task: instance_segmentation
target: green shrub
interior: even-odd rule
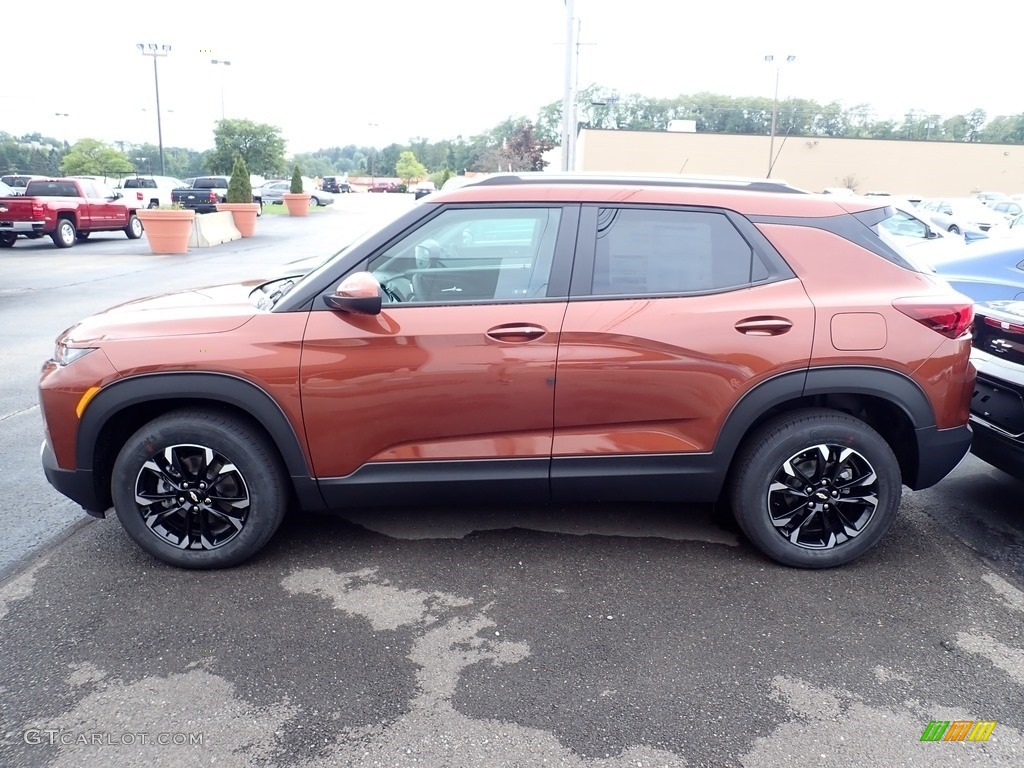
[[[298,165],[295,165],[293,169],[290,185],[290,193],[295,194],[300,194],[304,192],[302,176]]]
[[[249,172],[246,164],[242,156],[236,154],[226,196],[226,203],[253,203],[253,194]]]

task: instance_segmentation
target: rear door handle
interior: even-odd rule
[[[486,333],[488,337],[498,341],[514,343],[522,343],[532,341],[540,338],[547,333],[545,328],[537,326],[521,324],[506,324],[489,329]]]
[[[793,326],[792,322],[785,318],[774,316],[760,316],[743,319],[735,324],[736,330],[746,335],[759,336],[775,336],[788,332]]]

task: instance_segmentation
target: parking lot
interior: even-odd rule
[[[132,298],[275,273],[291,261],[332,254],[361,231],[413,204],[412,195],[339,195],[336,206],[303,219],[264,215],[253,238],[179,256],[152,256],[143,242],[109,234],[59,251],[47,240],[20,243],[0,257],[0,334],[5,360],[0,408],[0,517],[6,534],[0,541],[1,765],[22,766],[407,766],[703,766],[1022,765],[1024,757],[1024,484],[969,456],[938,487],[905,494],[897,523],[876,550],[845,568],[822,571],[784,569],[754,551],[716,508],[601,504],[534,508],[479,502],[456,507],[348,511],[344,516],[291,517],[264,551],[238,569],[189,573],[162,565],[135,548],[114,517],[93,521],[46,484],[39,465],[41,425],[34,386],[57,333],[81,317]],[[985,742],[921,742],[929,721],[996,721]]]

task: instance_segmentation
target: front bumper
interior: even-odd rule
[[[103,518],[108,507],[104,506],[99,500],[96,490],[92,471],[82,470],[66,470],[59,467],[55,456],[48,442],[44,440],[41,449],[41,460],[45,476],[50,484],[58,491],[83,507],[84,511],[95,517]]]

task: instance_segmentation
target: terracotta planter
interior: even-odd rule
[[[242,237],[251,237],[254,233],[256,222],[260,207],[259,203],[217,203],[217,211],[231,211],[235,227],[238,229]]]
[[[307,216],[309,211],[309,206],[312,195],[306,193],[284,193],[282,196],[291,216]]]
[[[156,254],[180,254],[187,253],[196,211],[189,209],[139,209],[137,215],[142,224],[152,252]]]

